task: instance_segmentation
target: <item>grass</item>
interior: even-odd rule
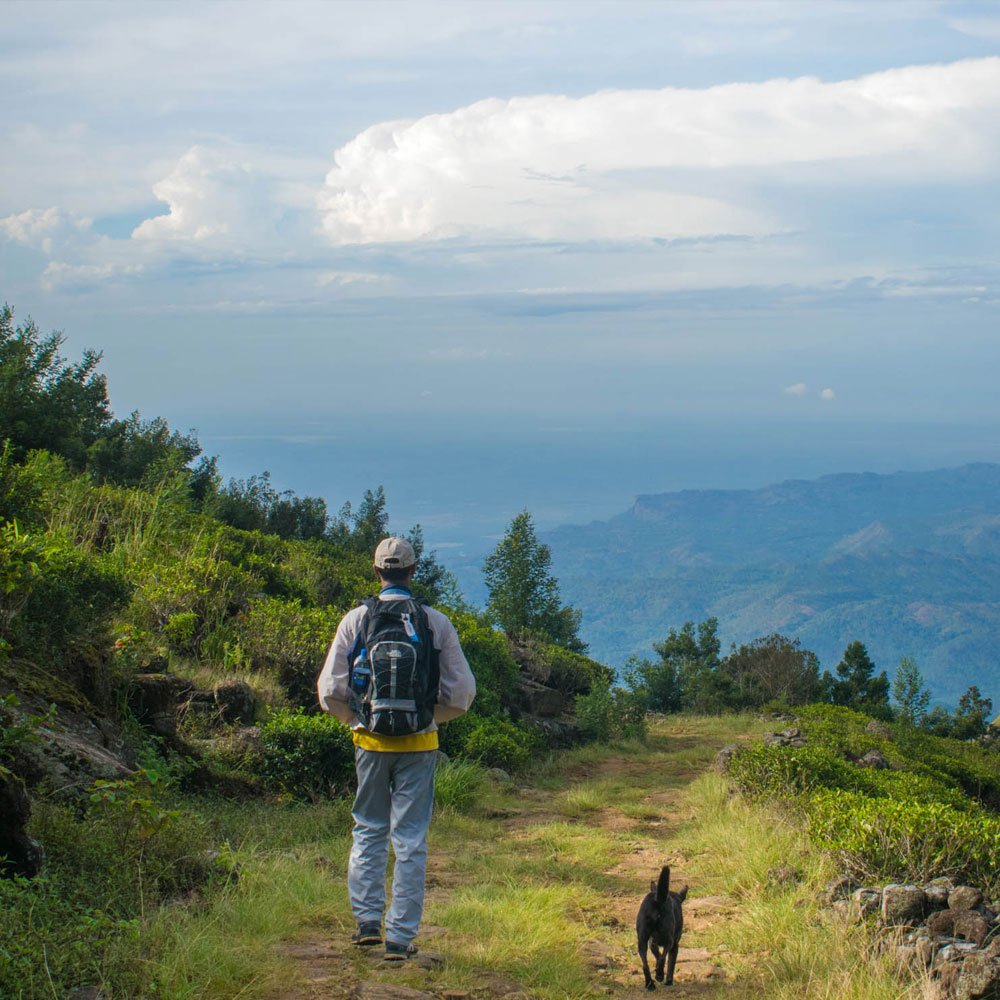
[[[674,718],[653,722],[648,745],[587,747],[544,762],[516,785],[497,785],[479,769],[451,763],[440,771],[438,807],[430,834],[431,865],[422,946],[441,953],[446,963],[429,971],[412,964],[389,971],[373,956],[346,945],[353,926],[344,886],[350,827],[349,804],[285,805],[197,800],[188,803],[240,863],[240,879],[160,911],[143,929],[137,952],[118,957],[155,985],[156,1000],[273,1000],[310,995],[297,989],[304,971],[291,950],[296,943],[332,942],[337,953],[330,975],[345,996],[357,980],[386,979],[428,991],[463,990],[489,996],[493,980],[512,981],[527,996],[553,1000],[639,995],[642,984],[631,925],[640,898],[664,861],[675,866],[675,881],[691,883],[684,948],[708,948],[725,977],[690,983],[700,997],[784,1000],[899,1000],[920,995],[888,966],[864,958],[870,943],[864,928],[836,924],[816,901],[816,889],[830,874],[810,849],[802,831],[777,809],[736,799],[708,766],[720,746],[767,727],[756,720]],[[767,873],[782,864],[799,868],[802,880],[789,886],[770,886]],[[707,921],[697,902],[707,896],[723,897],[722,913]],[[612,959],[611,968],[597,972],[587,960],[592,948]],[[141,1000],[143,993],[109,989],[106,995]],[[694,966],[681,962],[679,980],[691,977]]]

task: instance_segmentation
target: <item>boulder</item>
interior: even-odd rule
[[[861,767],[879,769],[888,769],[890,765],[889,761],[882,752],[876,749],[872,749],[865,754],[857,761],[857,765]]]
[[[860,918],[866,917],[879,912],[882,904],[882,892],[879,888],[863,887],[854,891],[851,896],[851,909],[853,914]]]
[[[736,752],[741,748],[736,744],[730,744],[723,747],[718,753],[715,759],[714,766],[715,770],[721,774],[727,773],[730,761]]]
[[[163,673],[155,674],[138,674],[133,677],[128,694],[129,706],[140,722],[158,735],[171,738],[177,735],[177,709],[180,696],[190,690],[190,683],[181,678]]]
[[[258,705],[258,699],[252,687],[243,680],[232,679],[217,684],[212,693],[219,717],[225,723],[238,723],[249,726],[255,721]]]
[[[991,956],[989,949],[968,954],[962,964],[955,983],[954,992],[956,1000],[984,1000],[1000,997],[1000,957]]]
[[[525,713],[542,718],[555,718],[561,714],[566,706],[566,700],[560,692],[522,675],[518,678],[517,689],[518,700]]]
[[[768,745],[799,747],[806,746],[806,740],[801,730],[797,727],[792,727],[783,731],[769,734],[764,737],[763,742]]]
[[[932,880],[923,887],[930,909],[943,909],[947,907],[949,894],[955,887],[953,881],[946,877],[940,877]]]
[[[771,868],[767,873],[767,881],[768,885],[778,887],[786,887],[794,885],[801,881],[802,877],[801,871],[797,868],[786,865]]]
[[[990,926],[986,918],[980,913],[974,910],[955,910],[949,909],[934,913],[928,918],[927,927],[932,934],[959,938],[982,946],[989,932]]]
[[[979,906],[983,901],[983,896],[981,892],[973,887],[965,885],[961,885],[952,890],[949,894],[948,899],[948,905],[949,909],[958,910],[970,910]]]
[[[824,904],[830,906],[836,901],[848,899],[854,887],[853,881],[846,876],[840,876],[826,884],[820,894],[820,901]]]
[[[30,801],[20,779],[0,769],[0,876],[32,878],[38,874],[41,868],[42,856],[40,846],[27,835],[25,827],[30,817]]]
[[[891,884],[884,887],[882,894],[881,909],[881,916],[884,923],[889,926],[910,925],[919,923],[926,909],[926,897],[922,888],[915,885],[903,885]]]

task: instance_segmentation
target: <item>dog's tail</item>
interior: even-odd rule
[[[656,899],[658,904],[664,903],[668,897],[670,882],[670,870],[669,866],[664,866],[661,871],[658,881],[656,891]]]

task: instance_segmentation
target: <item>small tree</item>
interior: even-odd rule
[[[555,644],[580,652],[587,650],[578,635],[582,615],[577,609],[561,604],[558,581],[550,574],[551,554],[549,547],[538,541],[530,513],[525,510],[515,516],[505,535],[484,563],[483,571],[488,592],[487,613],[509,635],[515,637],[537,635]]]
[[[770,701],[779,701],[789,705],[805,704],[814,700],[819,692],[819,662],[817,656],[809,650],[801,648],[800,641],[775,633],[733,649],[720,665],[720,671],[731,680],[730,705],[734,708],[760,707]]]
[[[651,709],[666,712],[684,710],[707,712],[721,711],[727,704],[728,679],[718,674],[720,646],[717,632],[718,620],[710,618],[696,625],[693,621],[686,622],[679,630],[672,628],[664,641],[654,644],[654,648],[660,659],[659,664],[650,664],[645,671]]]
[[[913,726],[919,725],[926,715],[930,700],[930,693],[924,686],[924,680],[914,660],[907,656],[903,656],[897,669],[892,684],[892,694],[901,721]]]
[[[889,680],[885,670],[875,675],[875,666],[862,642],[854,641],[847,646],[842,659],[836,668],[836,679],[825,671],[822,682],[831,702],[881,717],[888,717],[891,713],[889,702]]]
[[[971,739],[984,734],[988,728],[990,716],[992,712],[992,699],[983,697],[978,687],[973,685],[960,697],[954,717],[954,735],[961,739]]]

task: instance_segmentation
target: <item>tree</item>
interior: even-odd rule
[[[678,630],[672,627],[666,639],[653,645],[660,659],[658,664],[650,664],[645,671],[651,709],[661,711],[674,711],[685,710],[705,712],[723,711],[727,703],[727,680],[718,674],[720,645],[717,633],[718,619],[710,618],[696,625],[692,620],[687,622]]]
[[[854,641],[847,646],[842,659],[836,668],[837,678],[833,678],[828,672],[824,673],[822,682],[830,700],[835,704],[846,706],[879,717],[890,716],[889,697],[890,682],[884,670],[875,676],[875,666],[862,642]]]
[[[110,481],[130,487],[149,485],[173,472],[184,469],[202,452],[194,432],[184,435],[170,429],[166,421],[159,417],[149,421],[142,420],[138,412],[134,411],[124,420],[112,420],[100,433],[97,439],[88,449],[87,468],[97,481]]]
[[[759,707],[770,701],[779,701],[789,705],[801,705],[815,700],[819,691],[819,659],[813,652],[801,648],[799,640],[774,633],[733,649],[719,666],[720,672],[731,680],[730,703],[731,708]]]
[[[88,450],[111,419],[105,377],[96,371],[102,355],[85,350],[82,360],[74,365],[67,363],[58,352],[65,339],[58,332],[42,337],[33,321],[15,327],[13,309],[6,304],[0,310],[0,442],[10,439],[15,459],[21,459],[30,450],[48,450],[64,456],[77,469],[84,468]]]
[[[912,726],[920,725],[929,709],[930,693],[924,686],[924,679],[912,658],[903,655],[892,683],[892,697],[896,704],[900,720]]]
[[[505,535],[485,561],[483,569],[488,592],[487,613],[510,636],[519,638],[534,635],[578,652],[584,652],[587,646],[579,639],[578,632],[581,620],[581,611],[561,604],[558,581],[550,574],[551,554],[549,547],[538,541],[530,512],[525,510],[514,517]]]
[[[960,697],[954,718],[954,735],[960,739],[971,739],[984,734],[988,727],[992,709],[992,699],[983,697],[978,687],[973,685]]]

